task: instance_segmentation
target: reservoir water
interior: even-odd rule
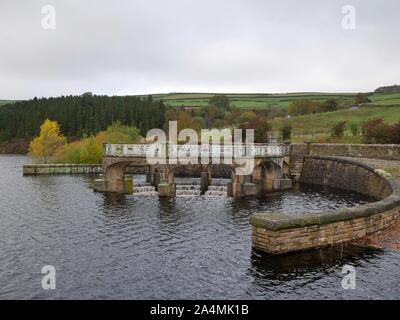
[[[26,156],[0,156],[0,299],[98,299],[102,298],[115,299],[265,299],[400,298],[400,253],[395,251],[367,249],[353,246],[338,247],[279,256],[273,256],[252,250],[249,219],[252,213],[260,211],[282,211],[293,213],[316,211],[363,204],[372,200],[355,194],[305,187],[260,199],[236,200],[223,196],[224,188],[215,186],[208,195],[199,196],[196,188],[180,187],[181,194],[193,189],[193,196],[184,196],[171,199],[160,199],[144,186],[140,191],[150,196],[125,195],[108,195],[94,192],[90,187],[94,177],[61,175],[53,176],[22,177],[22,165],[30,161]],[[42,290],[42,268],[47,264],[56,268],[56,290]],[[344,290],[341,285],[343,277],[342,272],[344,264],[356,267],[356,290]],[[144,181],[144,176],[135,176],[134,181]]]

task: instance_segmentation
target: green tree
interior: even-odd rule
[[[284,122],[281,128],[282,133],[282,137],[284,141],[287,141],[291,139],[292,129],[292,125],[290,123],[286,122]]]
[[[322,106],[324,111],[327,112],[335,111],[338,110],[339,106],[338,100],[333,98],[330,98],[324,102]]]
[[[120,143],[125,144],[131,143],[135,143],[141,138],[139,130],[135,127],[132,127],[121,124],[121,122],[117,121],[110,126],[109,126],[105,132],[105,135],[104,142],[112,144],[116,144]]]
[[[361,104],[370,102],[372,101],[368,98],[367,94],[363,93],[358,93],[356,97],[356,104]]]
[[[19,101],[15,103],[1,106],[0,111],[0,140],[3,141],[15,138],[20,138],[31,139],[39,134],[39,128],[45,119],[51,119],[58,122],[65,136],[69,138],[77,138],[81,137],[85,134],[88,136],[97,134],[99,131],[106,130],[113,122],[118,121],[122,124],[131,127],[137,127],[143,136],[149,129],[156,128],[162,128],[164,124],[165,104],[161,101],[157,101],[149,97],[147,98],[131,96],[117,97],[113,97],[93,95],[85,95],[83,96],[63,96],[55,98],[37,98],[27,101]]]
[[[225,95],[221,94],[217,94],[210,98],[208,103],[210,106],[214,106],[220,109],[224,110],[228,110],[230,105],[230,101],[228,97]]]

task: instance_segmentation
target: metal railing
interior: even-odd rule
[[[251,157],[282,157],[289,154],[289,145],[285,144],[276,145],[266,144],[255,144],[246,146],[245,144],[220,145],[212,144],[193,145],[159,144],[104,144],[103,156],[120,157],[140,157],[140,158],[165,156],[166,158],[175,157],[200,157],[204,156],[215,157],[232,157],[236,158]]]

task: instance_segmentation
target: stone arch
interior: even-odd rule
[[[207,168],[207,169],[210,173],[212,177],[215,174],[215,175],[215,176],[221,176],[225,177],[225,174],[229,175],[225,178],[229,178],[232,180],[234,179],[235,173],[235,168],[231,165],[223,163],[219,163],[221,164],[209,164]],[[217,170],[219,169],[223,168],[222,170],[226,172],[218,172]],[[217,174],[216,175],[217,171],[219,174]]]
[[[148,164],[144,162],[138,162],[137,159],[132,159],[126,158],[128,159],[121,160],[121,158],[115,158],[111,157],[109,158],[103,157],[103,175],[105,183],[104,191],[122,193],[129,193],[126,185],[124,179],[125,172],[127,167],[132,163],[136,163],[146,165]]]
[[[129,161],[118,161],[118,162],[105,166],[104,171],[104,176],[106,180],[123,180],[126,168],[127,167],[128,167],[131,162]]]
[[[175,176],[178,170],[184,169],[185,171],[192,172],[193,176],[197,176],[201,177],[201,173],[204,171],[208,171],[204,165],[200,164],[177,164],[175,165],[169,165],[168,176],[168,180],[170,181],[174,181]]]

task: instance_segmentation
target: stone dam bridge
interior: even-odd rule
[[[245,144],[227,145],[184,145],[166,144],[162,145],[136,144],[104,144],[103,157],[103,167],[104,183],[101,191],[125,193],[124,173],[129,165],[144,166],[146,169],[146,180],[156,188],[159,196],[166,197],[174,197],[176,193],[176,186],[174,178],[177,171],[199,172],[201,179],[201,193],[205,192],[210,184],[212,176],[218,169],[228,171],[231,181],[227,184],[228,196],[232,197],[259,196],[267,193],[292,187],[292,180],[287,178],[288,168],[287,159],[285,160],[289,153],[289,145],[267,144],[254,144],[246,148]],[[251,160],[251,165],[248,170],[239,174],[240,169],[244,169],[246,160]]]

